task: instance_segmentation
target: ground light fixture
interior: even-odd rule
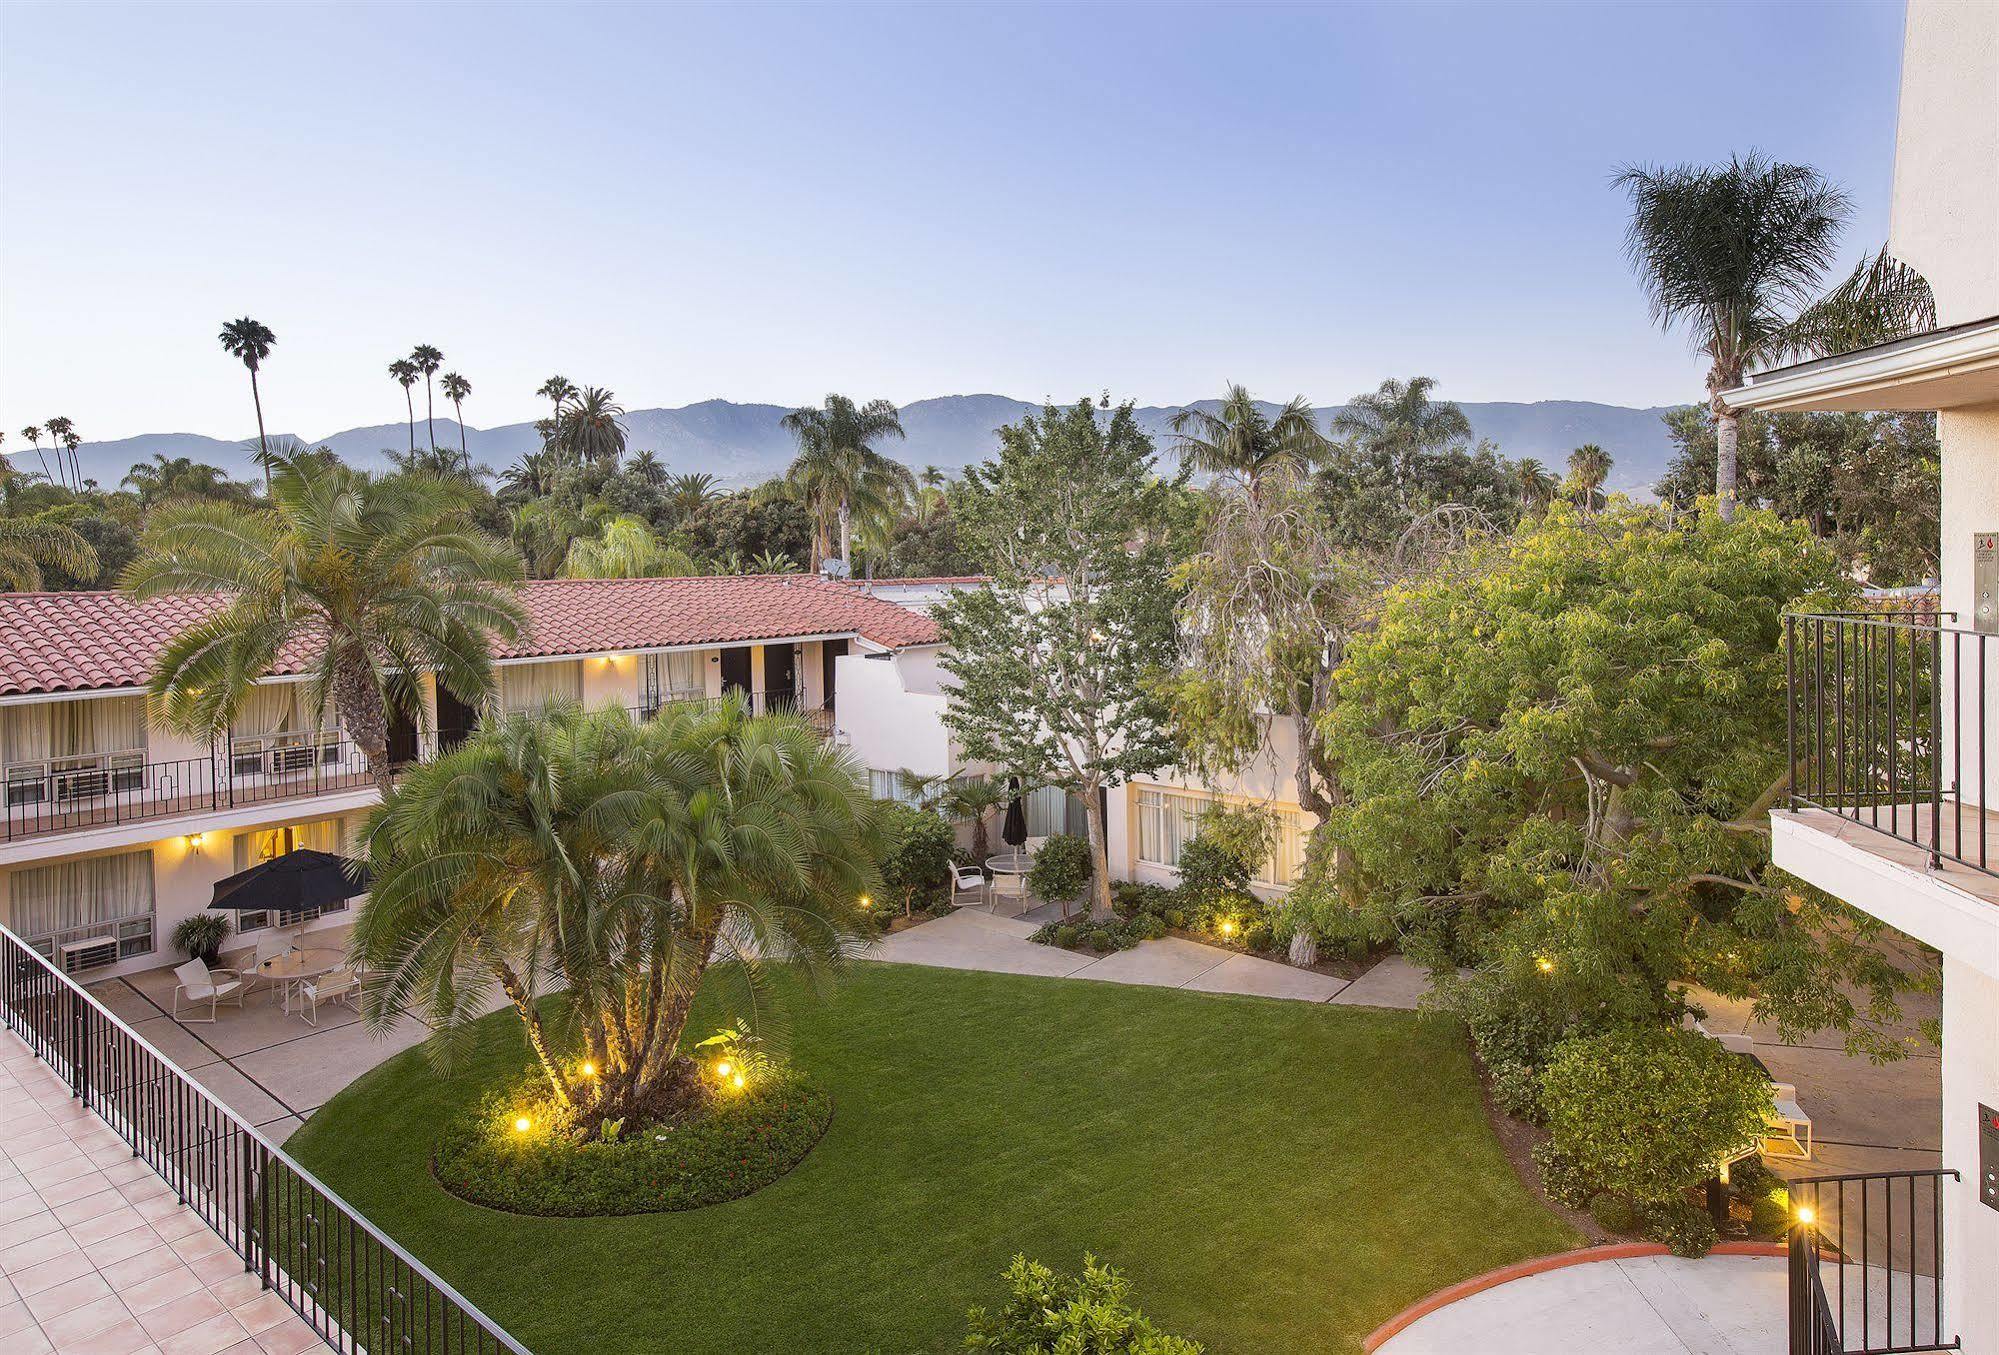
[[[513,1127],[516,1132],[524,1134],[533,1126],[530,1118],[526,1116],[520,1116],[514,1120]]]
[[[1219,934],[1225,937],[1233,935],[1236,929],[1235,921],[1230,918],[1223,918],[1218,925]]]
[[[1536,964],[1539,971],[1545,974],[1552,972],[1555,966],[1553,960],[1544,956],[1536,958]]]
[[[731,1076],[733,1065],[727,1060],[719,1060],[715,1066],[715,1073],[718,1078],[727,1079]]]

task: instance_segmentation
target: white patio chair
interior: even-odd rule
[[[987,881],[982,871],[975,865],[959,865],[954,861],[946,862],[952,874],[952,903],[954,907],[978,906],[986,904],[988,900]],[[970,899],[963,898],[968,893],[975,895]]]
[[[257,936],[253,965],[249,972],[248,982],[254,983],[260,976],[270,988],[282,988],[285,981],[281,978],[264,974],[261,967],[268,961],[283,958],[296,948],[296,938],[289,930],[267,929]]]
[[[359,979],[351,969],[339,968],[301,983],[299,990],[299,1014],[308,1024],[317,1025],[317,1008],[321,1001],[339,1001],[351,1009],[360,987]]]
[[[1043,845],[1049,840],[1047,835],[1041,836],[1030,836],[1025,839],[1021,850],[1030,858],[1036,856]]]
[[[991,913],[999,915],[1001,900],[1010,899],[1017,901],[1016,917],[1027,912],[1028,889],[1025,875],[1012,873],[995,873],[988,887]]]
[[[187,1017],[188,1022],[204,1021],[210,1023],[216,1021],[218,1004],[228,999],[241,1008],[244,983],[234,970],[220,968],[211,970],[198,959],[192,959],[173,970],[177,983],[172,1002],[172,1014],[175,1020],[182,1020],[179,1015],[179,1003],[184,997],[196,1006],[205,1000],[210,1006],[210,1016],[206,1018]]]
[[[1773,1109],[1768,1117],[1761,1151],[1767,1156],[1793,1158],[1809,1161],[1813,1155],[1812,1121],[1799,1103],[1795,1084],[1772,1081],[1770,1085],[1774,1103]]]

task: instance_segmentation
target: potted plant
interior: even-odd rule
[[[176,925],[171,934],[171,942],[192,958],[201,960],[204,965],[213,967],[219,959],[220,948],[230,929],[229,919],[220,913],[202,912],[186,918]]]

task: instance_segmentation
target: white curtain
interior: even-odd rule
[[[1071,798],[1066,790],[1058,787],[1042,787],[1031,792],[1023,799],[1027,834],[1031,837],[1045,837],[1066,834],[1069,830],[1069,807]]]
[[[28,940],[111,925],[124,920],[151,916],[154,906],[153,858],[150,849],[14,870],[9,877],[10,928]]]
[[[642,696],[664,701],[695,699],[705,696],[705,656],[698,650],[645,656],[644,690]]]
[[[1183,844],[1194,835],[1205,799],[1196,795],[1153,789],[1138,790],[1139,858],[1148,863],[1176,867]]]
[[[49,705],[9,706],[4,711],[4,756],[7,764],[39,763],[49,758],[54,752]]]
[[[348,846],[342,818],[336,817],[307,823],[239,833],[234,840],[235,870],[240,871],[292,850],[306,848],[343,855]]]
[[[145,750],[146,726],[143,698],[121,697],[54,702],[6,708],[0,726],[0,754],[9,765],[41,762],[48,759]]]
[[[581,661],[505,665],[498,668],[498,693],[501,709],[509,713],[528,710],[552,703],[580,701],[582,690]]]
[[[231,725],[231,735],[236,738],[257,738],[295,732],[304,725],[299,713],[298,683],[264,684],[253,687],[240,703]]]
[[[71,735],[85,742],[71,750],[78,753],[104,753],[143,750],[147,743],[144,699],[137,697],[120,697],[66,703],[76,708],[77,725]]]

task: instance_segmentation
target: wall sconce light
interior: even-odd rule
[[[197,832],[185,836],[184,841],[189,852],[196,855],[200,854],[204,838],[204,834]]]

